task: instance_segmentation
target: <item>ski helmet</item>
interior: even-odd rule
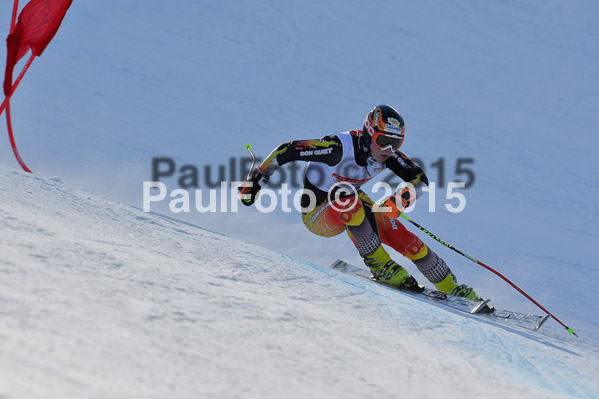
[[[370,137],[377,147],[382,150],[391,149],[394,151],[400,148],[404,139],[405,125],[403,117],[392,107],[388,105],[379,105],[369,112],[364,122],[363,133],[363,137]]]

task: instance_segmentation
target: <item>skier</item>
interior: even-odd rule
[[[291,141],[281,144],[258,166],[251,171],[249,178],[238,188],[242,203],[247,206],[253,205],[261,188],[279,167],[289,162],[298,161],[309,161],[303,180],[304,190],[301,200],[303,222],[312,233],[325,237],[334,237],[346,231],[374,277],[383,282],[397,286],[416,286],[416,281],[406,270],[392,259],[382,244],[386,244],[412,261],[426,278],[441,292],[473,299],[480,299],[471,287],[457,283],[457,279],[444,260],[397,220],[403,210],[422,194],[424,186],[428,186],[428,180],[424,172],[399,150],[404,140],[405,124],[402,116],[390,105],[379,105],[368,113],[362,129],[328,135],[321,139]],[[360,190],[361,186],[372,179],[386,167],[406,182],[413,184],[415,194],[406,187],[399,195],[388,196],[378,207],[368,195]],[[348,194],[343,189],[342,185],[351,185],[356,188]],[[311,200],[309,192],[316,198],[316,205],[309,209]]]

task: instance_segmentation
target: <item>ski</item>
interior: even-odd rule
[[[492,309],[494,310],[487,315],[502,323],[514,325],[534,331],[536,331],[546,322],[550,315],[539,315],[522,313],[508,310],[502,310]]]
[[[329,267],[335,270],[343,273],[353,275],[376,283],[390,288],[394,290],[439,304],[454,309],[503,324],[514,325],[534,331],[538,330],[549,317],[549,315],[542,316],[538,315],[516,312],[508,310],[498,310],[488,304],[491,300],[477,300],[459,297],[444,293],[421,286],[416,287],[394,286],[380,281],[372,277],[370,271],[362,267],[356,266],[341,260],[338,260]]]

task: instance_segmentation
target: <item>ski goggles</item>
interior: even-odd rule
[[[365,123],[365,127],[372,139],[376,146],[380,149],[384,151],[388,149],[394,151],[400,148],[404,138],[405,125],[399,128],[394,127],[396,126],[391,127],[397,131],[397,132],[382,131],[378,129],[373,128],[371,123],[366,117]]]
[[[383,132],[376,132],[371,136],[376,146],[381,150],[385,150],[390,149],[393,151],[397,150],[400,148],[403,141],[403,136],[391,135],[387,134]]]

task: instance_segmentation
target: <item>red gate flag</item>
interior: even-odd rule
[[[10,96],[12,89],[12,76],[15,64],[27,53],[30,47],[32,51],[32,56],[40,56],[55,35],[65,15],[73,0],[32,0],[24,7],[19,16],[15,30],[7,37],[7,60],[4,85],[4,92],[6,96]]]
[[[13,12],[10,33],[7,38],[7,60],[4,85],[5,98],[0,107],[0,116],[5,108],[9,138],[13,152],[18,162],[24,170],[31,173],[31,171],[23,161],[17,149],[13,134],[10,113],[10,98],[36,56],[40,56],[57,32],[68,9],[72,3],[72,0],[32,0],[24,7],[19,16],[16,26],[15,19],[18,8],[18,0],[14,0]],[[32,50],[32,54],[14,84],[12,80],[14,67],[23,56],[27,53],[30,48]]]

